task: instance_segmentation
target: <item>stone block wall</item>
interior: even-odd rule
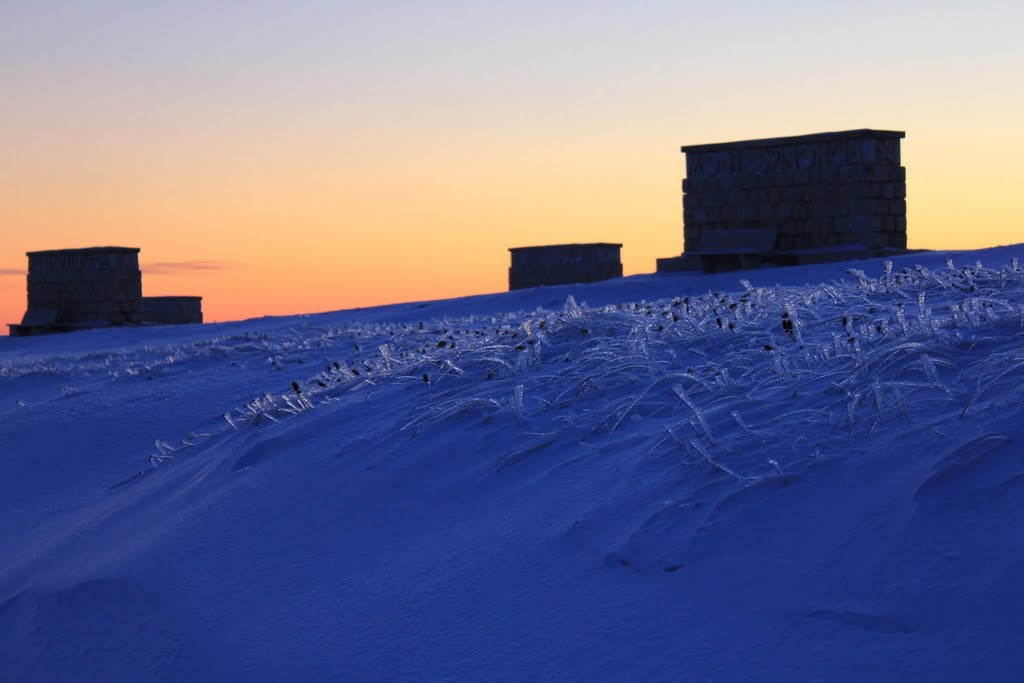
[[[108,326],[137,325],[144,323],[169,324],[202,323],[201,296],[185,296],[143,297],[138,255],[141,249],[124,247],[95,247],[91,248],[28,252],[29,265],[27,278],[28,308],[20,324],[9,324],[11,336],[25,336]]]
[[[29,265],[27,278],[28,298],[27,318],[33,318],[33,312],[43,312],[43,316],[51,318],[53,324],[71,327],[82,326],[135,324],[142,322],[142,289],[137,248],[113,247],[28,252]]]
[[[143,318],[145,323],[160,324],[199,324],[203,322],[203,317],[201,305],[202,297],[196,296],[160,296],[150,297],[143,297]]]
[[[906,249],[906,170],[901,165],[900,142],[905,132],[864,129],[799,136],[703,145],[684,146],[687,178],[683,181],[684,255],[754,253],[749,237],[762,231],[774,242],[773,253],[790,254],[806,251],[875,252]]]
[[[622,276],[621,244],[603,243],[567,244],[511,248],[511,266],[509,270],[509,290],[548,285],[583,283],[599,281]]]

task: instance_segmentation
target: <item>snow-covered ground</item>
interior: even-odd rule
[[[601,283],[333,313],[202,326],[106,330],[36,338],[0,338],[0,676],[3,680],[178,679],[286,680],[489,679],[1012,679],[1024,671],[1024,413],[1024,245],[975,252],[919,253],[895,259],[712,275],[639,276]]]

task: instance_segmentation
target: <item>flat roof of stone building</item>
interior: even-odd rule
[[[132,247],[98,246],[100,247],[75,248],[67,249],[47,250],[27,252],[27,256],[53,256],[57,255],[115,253],[139,253],[141,249]]]
[[[158,296],[144,296],[143,299],[147,301],[152,300],[163,300],[167,301],[174,300],[200,300],[204,297],[193,295],[160,295]]]
[[[537,245],[531,246],[509,248],[509,251],[535,250],[544,249],[573,248],[621,248],[623,244],[609,243],[571,243],[569,244]]]
[[[767,147],[798,143],[822,142],[827,141],[871,138],[878,139],[902,139],[906,135],[904,131],[879,130],[874,129],[857,129],[853,130],[816,133],[803,135],[735,141],[730,142],[688,145],[680,147],[682,152],[694,152]]]

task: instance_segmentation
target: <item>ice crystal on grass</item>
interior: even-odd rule
[[[172,454],[176,449],[165,441],[158,439],[154,441],[155,452],[149,454],[149,462],[152,467],[157,467],[165,461],[175,458]]]
[[[740,280],[736,290],[595,307],[578,304],[572,296],[551,309],[417,321],[310,325],[267,333],[222,337],[176,348],[164,348],[84,360],[108,372],[113,362],[141,370],[168,368],[191,355],[224,362],[246,361],[275,387],[223,417],[234,429],[297,418],[322,404],[337,410],[381,387],[405,387],[416,397],[400,432],[410,439],[425,430],[470,419],[498,420],[596,445],[625,431],[647,439],[639,452],[654,455],[680,449],[692,464],[710,465],[710,472],[744,481],[794,477],[794,468],[825,447],[829,439],[875,439],[903,425],[928,422],[938,409],[966,416],[1011,400],[1024,377],[1024,353],[994,350],[1019,345],[1024,327],[1024,273],[1015,262],[1003,267],[896,268],[888,261],[877,278],[852,268],[846,280],[811,286],[761,288]],[[30,362],[4,364],[4,377],[35,371],[60,372],[60,367],[34,367]],[[296,375],[294,388],[275,369],[296,370],[305,366],[316,371]]]
[[[279,421],[273,414],[279,411],[279,406],[275,403],[274,398],[269,394],[255,398],[236,410],[237,415],[245,422],[253,426],[257,426],[261,424],[266,420],[273,422]],[[229,422],[234,427],[237,425],[226,415]]]

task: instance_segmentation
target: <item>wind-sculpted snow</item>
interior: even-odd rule
[[[507,415],[530,428],[531,437],[543,440],[565,437],[594,443],[628,427],[645,435],[644,451],[675,451],[685,466],[706,467],[744,481],[780,476],[836,448],[910,424],[937,424],[1010,401],[1024,373],[1024,355],[1015,346],[1023,335],[1024,275],[1016,261],[1002,267],[908,268],[896,273],[888,261],[877,278],[851,269],[850,280],[810,287],[754,287],[743,280],[744,290],[591,308],[578,305],[571,296],[561,309],[487,317],[478,316],[398,324],[351,325],[315,330],[304,330],[162,351],[169,358],[257,349],[273,364],[298,348],[337,354],[319,373],[296,380],[294,387],[258,396],[224,414],[233,429],[291,418],[310,410],[326,409],[350,392],[369,392],[389,382],[416,386],[420,394],[400,431],[412,433],[441,428],[458,417]],[[174,448],[164,442],[151,460],[158,463]]]
[[[222,395],[227,399],[242,386],[259,387],[239,404],[221,404],[224,422],[198,424],[184,435],[154,434],[147,464],[153,469],[183,455],[198,456],[215,435],[352,407],[348,400],[396,386],[405,390],[392,437],[414,438],[434,430],[458,429],[469,421],[507,420],[517,424],[516,446],[500,457],[501,470],[553,444],[607,445],[627,433],[631,458],[672,454],[681,469],[751,483],[767,478],[784,481],[818,459],[856,451],[857,443],[911,430],[943,434],[944,424],[1012,404],[1024,373],[1024,306],[1024,274],[1016,258],[1001,266],[906,267],[897,272],[888,261],[875,276],[851,268],[844,279],[812,286],[756,287],[740,278],[740,290],[591,307],[569,298],[560,306],[525,312],[415,319],[407,312],[397,322],[300,322],[162,344],[134,344],[118,350],[32,356],[0,363],[0,378],[54,376],[59,399],[77,395],[76,381],[100,377],[112,384],[198,368],[211,378],[231,367],[249,376]]]
[[[1024,420],[1024,276],[1009,246],[989,266],[942,263],[943,256],[806,269],[652,278],[307,316],[214,325],[112,330],[0,344],[0,667],[20,678],[313,679],[389,680],[570,678],[591,680],[868,679],[1010,679],[1021,670],[1024,596],[1019,577],[1024,558],[1014,533],[1024,526]]]

